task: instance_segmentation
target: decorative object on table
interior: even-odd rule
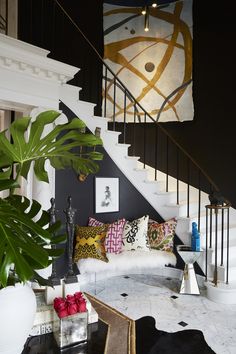
[[[32,329],[31,328],[30,334],[31,336],[42,335],[44,334],[53,332],[54,309],[53,305],[51,304],[48,305],[46,304],[44,295],[42,291],[36,293],[37,309]],[[87,296],[83,293],[83,297],[86,301],[86,306],[88,314],[88,324],[93,324],[97,322],[98,322],[98,315]]]
[[[59,227],[59,223],[49,226],[49,214],[41,209],[41,205],[37,201],[28,199],[15,193],[20,191],[20,182],[23,178],[28,179],[28,173],[34,161],[33,171],[40,181],[49,182],[48,175],[44,164],[49,161],[55,169],[71,167],[75,170],[76,174],[83,172],[94,173],[98,171],[98,165],[94,160],[102,159],[102,154],[94,151],[85,153],[82,160],[73,151],[71,146],[91,146],[102,145],[102,140],[91,134],[81,135],[79,129],[85,125],[80,119],[76,118],[65,124],[57,124],[56,120],[62,113],[54,111],[41,112],[33,122],[31,117],[25,117],[17,119],[10,125],[9,132],[4,131],[0,133],[0,191],[6,191],[8,196],[0,198],[0,242],[1,246],[0,275],[0,311],[1,315],[0,328],[0,350],[1,354],[9,353],[14,354],[19,354],[22,350],[33,323],[36,307],[35,295],[32,289],[24,283],[30,280],[36,280],[41,285],[48,285],[48,279],[41,278],[35,270],[47,268],[53,259],[63,254],[63,249],[52,249],[48,246],[65,241],[65,235],[52,236]],[[49,127],[53,127],[48,134],[44,130]],[[11,339],[14,332],[14,341]]]
[[[183,245],[178,245],[177,247],[177,251],[185,263],[185,267],[184,268],[182,282],[180,288],[180,292],[181,294],[185,294],[200,295],[200,293],[198,285],[194,268],[194,264],[200,256],[201,255],[201,251],[192,251],[192,247]]]
[[[219,191],[212,191],[210,195],[209,193],[209,200],[211,205],[221,205],[228,204],[228,202],[222,195]]]
[[[52,269],[51,276],[48,278],[50,283],[50,286],[46,286],[45,290],[45,294],[46,304],[52,304],[54,298],[60,296],[62,296],[62,290],[63,292],[61,281],[59,277],[57,275],[55,261],[54,259],[52,262]],[[50,198],[51,207],[48,211],[50,218],[49,225],[52,226],[56,223],[56,213],[55,198]],[[52,245],[52,249],[56,249],[56,245]],[[53,233],[53,237],[56,237],[55,233],[54,235]]]
[[[87,311],[86,302],[81,292],[77,292],[73,295],[69,295],[65,298],[54,298],[54,312],[53,331],[54,337],[59,347],[62,348],[82,342],[87,340],[88,313]]]
[[[37,304],[37,310],[34,319],[33,327],[31,329],[30,334],[31,336],[40,335],[53,332],[52,331],[54,314],[53,304],[52,306],[53,302],[52,300],[51,304],[47,304],[46,301],[43,291],[36,291],[35,295]]]
[[[200,249],[200,234],[198,230],[198,227],[196,222],[192,222],[192,228],[191,243],[191,247],[192,251],[198,251],[199,253]]]
[[[73,250],[74,240],[75,228],[74,219],[76,211],[76,209],[72,207],[72,198],[70,195],[68,198],[68,206],[66,210],[64,210],[64,212],[66,216],[66,221],[67,241],[67,251],[68,271],[64,280],[65,284],[75,283],[78,281],[73,269]]]
[[[95,177],[95,213],[101,213],[118,212],[119,210],[119,178],[111,178]]]

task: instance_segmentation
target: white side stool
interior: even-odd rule
[[[178,245],[177,247],[177,251],[185,263],[185,267],[184,268],[182,281],[179,293],[181,294],[185,294],[200,295],[199,287],[197,281],[195,272],[194,268],[194,264],[200,256],[202,251],[192,251],[191,247],[183,245]]]

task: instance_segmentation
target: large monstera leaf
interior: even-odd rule
[[[10,275],[10,268],[14,263],[15,271],[20,281],[24,282],[31,279],[36,275],[35,270],[47,267],[51,262],[54,257],[58,257],[63,253],[63,249],[52,249],[47,246],[56,244],[65,240],[65,235],[54,236],[59,227],[60,222],[49,227],[49,215],[46,211],[41,212],[41,205],[36,201],[30,202],[27,198],[16,195],[4,199],[0,199],[0,287],[4,287],[8,284],[8,280]],[[37,221],[33,220],[40,214],[40,216]]]
[[[0,132],[0,192],[10,190],[10,196],[6,198],[0,198],[0,288],[8,285],[12,279],[24,282],[33,278],[37,280],[44,286],[44,280],[37,274],[36,270],[47,267],[53,260],[63,253],[63,249],[49,246],[65,241],[64,235],[56,235],[59,227],[58,223],[49,226],[49,214],[45,211],[41,211],[41,205],[35,201],[30,201],[25,197],[14,195],[15,189],[19,187],[20,175],[26,179],[32,162],[35,174],[40,181],[48,182],[48,176],[45,166],[47,160],[56,169],[73,168],[76,172],[85,174],[94,173],[99,169],[96,160],[101,160],[103,155],[95,150],[97,145],[102,145],[102,140],[92,134],[84,133],[85,124],[80,119],[76,118],[65,124],[57,124],[56,120],[61,113],[54,111],[47,111],[38,115],[36,120],[32,122],[30,117],[23,117],[13,122],[9,128],[10,136],[6,131]]]
[[[57,169],[62,169],[68,167],[73,168],[76,172],[86,174],[98,172],[98,166],[95,160],[101,160],[103,156],[101,153],[92,150],[84,152],[83,146],[90,147],[94,147],[98,145],[102,145],[101,139],[91,134],[81,132],[86,126],[80,119],[76,118],[65,124],[54,124],[60,113],[52,110],[41,113],[38,115],[35,121],[31,123],[31,117],[24,117],[13,122],[10,128],[11,140],[8,139],[5,131],[0,133],[0,187],[10,175],[12,166],[16,165],[17,176],[22,176],[26,178],[32,162],[34,161],[34,170],[35,174],[40,181],[48,182],[48,175],[45,166],[46,160],[49,160],[52,166]],[[45,127],[50,124],[55,125],[50,132],[45,135]],[[78,153],[74,152],[77,147],[81,147]]]

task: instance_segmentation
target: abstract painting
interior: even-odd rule
[[[104,25],[104,59],[106,63],[123,83],[139,103],[155,121],[165,122],[170,121],[185,121],[193,119],[194,112],[192,94],[192,0],[184,0],[160,6],[155,8],[148,6],[149,15],[149,32],[144,32],[144,15],[142,15],[140,7],[134,7],[120,6],[104,3],[103,21]],[[133,103],[129,99],[124,107],[122,87],[116,93],[115,104],[116,108],[116,121],[121,121],[125,109],[127,122],[132,121],[133,109]],[[105,93],[106,97],[106,116],[111,118],[114,114],[113,105],[114,101],[112,91],[113,93],[114,78],[108,76]],[[143,112],[139,111],[139,121],[143,121]]]

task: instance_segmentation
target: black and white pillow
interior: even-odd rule
[[[134,251],[136,250],[149,251],[147,235],[148,225],[149,216],[147,215],[146,215],[138,219],[131,221],[127,221],[123,231],[122,240],[122,251]]]

